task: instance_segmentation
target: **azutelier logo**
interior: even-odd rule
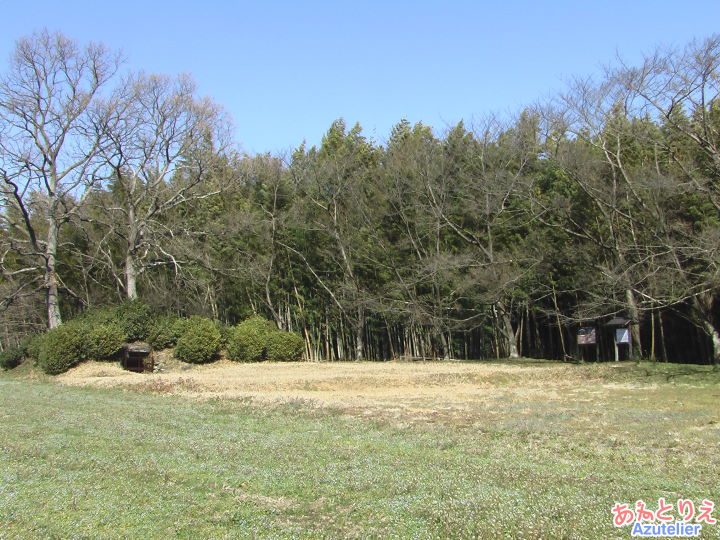
[[[667,502],[665,498],[658,498],[656,510],[649,509],[644,500],[638,500],[632,505],[625,503],[616,503],[611,510],[615,527],[630,527],[630,534],[634,537],[697,537],[701,534],[703,525],[714,525],[718,522],[712,515],[715,508],[715,503],[705,498],[698,506],[690,499],[678,499],[675,504]]]

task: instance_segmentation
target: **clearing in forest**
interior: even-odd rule
[[[543,429],[602,430],[619,431],[630,404],[656,417],[653,426],[675,430],[676,413],[712,409],[718,393],[712,386],[720,377],[707,366],[661,364],[609,363],[578,365],[527,359],[509,362],[398,362],[286,363],[237,363],[224,360],[204,365],[184,364],[173,359],[169,351],[162,351],[158,359],[165,369],[162,373],[140,374],[125,371],[114,364],[92,362],[81,365],[58,377],[60,384],[85,386],[116,387],[203,399],[243,399],[261,403],[301,402],[309,407],[338,409],[349,414],[393,420],[398,424],[445,423],[457,426],[480,426],[489,422],[513,424],[542,422]],[[688,399],[687,384],[710,384],[704,392],[695,390],[692,401]],[[687,423],[682,429],[704,429]]]

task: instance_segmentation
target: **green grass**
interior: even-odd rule
[[[720,500],[718,405],[720,389],[712,374],[687,366],[627,366],[626,384],[611,388],[584,386],[575,397],[550,401],[494,401],[494,411],[481,411],[464,423],[411,424],[402,428],[381,419],[371,420],[343,415],[340,411],[309,409],[302,403],[269,407],[241,401],[197,402],[181,398],[115,390],[62,387],[51,381],[24,381],[0,375],[0,538],[325,538],[369,537],[390,538],[592,538],[629,537],[629,530],[612,528],[610,509],[614,502],[683,498]],[[717,528],[705,526],[707,536],[716,536]]]

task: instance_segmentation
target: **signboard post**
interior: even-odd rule
[[[584,354],[587,349],[597,344],[597,331],[595,327],[581,327],[578,331],[577,338],[577,342],[580,352],[581,360],[584,360]]]
[[[627,345],[628,349],[628,356],[631,360],[633,354],[632,349],[632,341],[630,329],[633,320],[620,317],[615,317],[605,325],[615,328],[614,339],[615,362],[619,361],[620,355],[620,345]]]

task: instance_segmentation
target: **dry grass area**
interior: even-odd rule
[[[67,385],[114,387],[201,399],[240,399],[263,403],[302,403],[307,406],[333,408],[352,415],[381,418],[399,424],[437,423],[482,428],[483,424],[505,424],[506,428],[532,431],[540,421],[544,429],[564,431],[571,424],[573,429],[617,432],[627,418],[629,408],[659,428],[677,429],[678,421],[684,419],[683,426],[696,431],[718,430],[720,417],[707,419],[707,407],[713,408],[720,391],[715,384],[697,389],[697,379],[706,375],[686,366],[670,369],[666,365],[619,363],[577,365],[524,359],[514,362],[495,362],[273,363],[239,364],[224,359],[208,365],[189,365],[174,360],[168,350],[158,353],[165,372],[150,374],[138,374],[125,371],[115,364],[89,362],[58,377],[58,382]],[[691,386],[693,398],[685,399]]]
[[[58,377],[58,382],[69,385],[90,385],[102,387],[120,387],[199,398],[251,399],[262,401],[307,401],[322,406],[385,407],[389,406],[412,407],[432,403],[434,409],[439,404],[462,406],[485,401],[498,392],[532,394],[539,392],[545,397],[555,397],[557,392],[576,383],[577,376],[568,377],[573,368],[555,364],[541,369],[537,365],[525,364],[412,362],[266,363],[241,364],[224,360],[204,365],[185,364],[172,359],[167,352],[160,352],[164,369],[163,373],[139,374],[126,371],[115,364],[87,362]]]

